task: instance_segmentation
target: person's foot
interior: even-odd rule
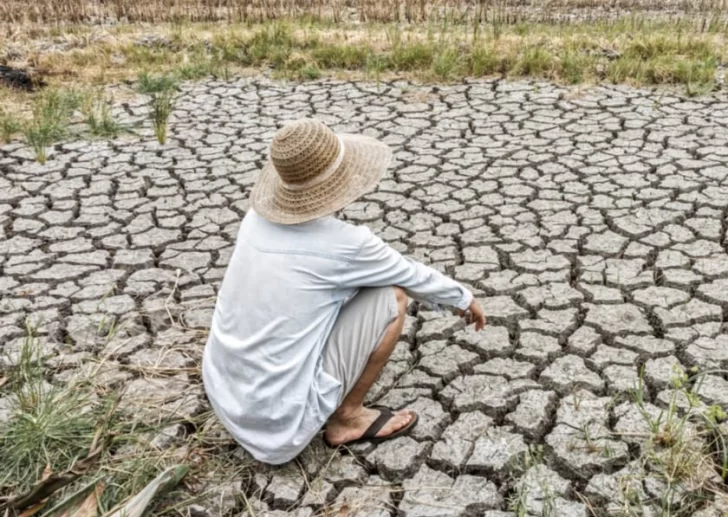
[[[326,427],[325,437],[328,443],[333,446],[342,445],[353,441],[359,439],[381,414],[378,410],[361,407],[359,409],[344,416],[336,414],[331,417]],[[383,438],[397,432],[410,424],[415,417],[413,413],[407,410],[401,410],[393,413],[392,417],[380,430],[376,435],[377,438]]]

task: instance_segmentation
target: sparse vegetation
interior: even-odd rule
[[[178,81],[172,76],[167,74],[157,75],[153,75],[146,71],[139,74],[137,84],[137,92],[144,94],[152,94],[170,90],[176,87]]]
[[[164,44],[139,44],[142,28],[135,26],[118,27],[112,38],[89,41],[94,29],[69,27],[63,30],[67,37],[80,42],[71,50],[50,55],[32,51],[29,56],[40,68],[57,77],[80,76],[88,83],[101,83],[138,76],[138,90],[144,94],[168,88],[168,83],[210,76],[221,78],[229,77],[231,70],[270,69],[276,75],[304,80],[340,74],[374,78],[402,76],[431,81],[456,81],[466,77],[535,77],[571,84],[601,81],[642,85],[670,84],[681,85],[691,95],[707,92],[715,86],[718,64],[725,61],[727,29],[723,22],[711,25],[688,19],[654,20],[632,17],[612,21],[596,20],[559,24],[536,22],[507,23],[490,15],[486,21],[440,22],[431,21],[415,24],[378,24],[356,25],[343,23],[333,28],[327,22],[312,22],[301,19],[228,26],[211,31],[207,24],[178,24],[154,27],[154,32]]]
[[[75,90],[52,89],[45,92],[36,99],[32,109],[32,118],[25,128],[25,136],[28,143],[33,149],[36,155],[36,159],[41,163],[45,163],[47,150],[50,145],[64,137],[67,133],[69,120],[74,111],[79,108],[83,100],[82,94]]]
[[[640,453],[633,464],[639,466],[639,472],[649,473],[653,485],[661,486],[660,497],[641,500],[633,493],[625,495],[625,499],[642,509],[648,506],[655,515],[678,517],[691,515],[715,494],[722,493],[721,486],[728,477],[728,452],[724,431],[719,424],[725,420],[725,414],[719,406],[708,406],[702,403],[696,394],[696,390],[706,372],[695,373],[691,376],[681,370],[677,370],[672,381],[672,392],[666,407],[656,412],[647,406],[642,377],[632,393],[631,401],[639,411],[644,421],[647,432],[643,434],[633,433],[632,438],[638,442]],[[679,510],[676,504],[679,500]]]
[[[166,144],[168,119],[174,107],[175,97],[175,90],[169,89],[151,94],[150,113],[156,138],[160,144]]]
[[[21,132],[23,128],[22,122],[17,118],[4,112],[3,110],[0,110],[0,143],[9,143],[13,138],[13,137]]]
[[[0,20],[16,23],[27,20],[35,22],[56,22],[60,20],[75,22],[104,19],[124,19],[132,22],[209,21],[253,22],[297,16],[335,22],[350,19],[381,22],[419,22],[448,17],[457,20],[478,19],[482,21],[495,20],[501,23],[512,23],[535,17],[548,20],[561,20],[565,11],[581,13],[586,16],[604,6],[603,0],[560,0],[545,2],[534,0],[494,0],[474,6],[459,0],[410,1],[403,3],[390,0],[377,0],[354,4],[352,9],[337,0],[320,0],[316,2],[301,0],[284,0],[273,3],[261,3],[254,0],[233,0],[223,3],[216,0],[190,0],[183,2],[168,0],[153,0],[142,2],[134,0],[117,0],[111,4],[104,2],[85,2],[81,0],[36,0],[31,11],[21,0],[10,0],[0,4]],[[609,8],[619,11],[637,9],[659,10],[668,5],[686,13],[715,13],[726,7],[725,0],[689,0],[669,3],[659,0],[610,0]],[[720,22],[713,16],[705,21],[706,26],[714,26]]]
[[[120,407],[122,393],[97,387],[93,375],[62,385],[51,384],[46,380],[54,371],[43,363],[38,338],[30,327],[18,356],[0,379],[0,398],[9,403],[5,408],[8,415],[0,420],[0,511],[8,511],[7,515],[30,515],[41,510],[59,509],[71,501],[95,488],[98,496],[98,515],[104,515],[119,504],[127,501],[143,489],[153,478],[166,469],[181,464],[184,473],[191,467],[193,477],[201,467],[203,477],[222,472],[240,479],[246,466],[240,462],[232,465],[229,451],[211,448],[204,426],[188,437],[168,438],[178,440],[194,457],[181,456],[154,442],[153,438],[165,429],[179,424],[180,418],[171,414],[152,419],[129,413]],[[156,511],[163,514],[165,509],[194,502],[189,492],[180,488],[158,502]],[[61,480],[43,503],[33,499],[32,490],[40,486],[49,475]],[[215,453],[203,461],[202,455],[211,450]],[[45,515],[61,515],[48,510]],[[205,421],[206,415],[201,415],[200,424]]]
[[[115,121],[111,114],[111,99],[106,97],[102,90],[92,95],[89,95],[81,108],[85,121],[88,126],[90,133],[95,136],[106,137],[112,137],[118,134],[121,129],[120,125]]]

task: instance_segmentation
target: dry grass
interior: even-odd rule
[[[0,508],[15,497],[28,493],[48,472],[72,477],[70,484],[52,494],[45,504],[45,509],[56,508],[82,490],[103,483],[105,488],[98,502],[100,516],[140,491],[158,474],[173,465],[183,464],[191,468],[182,485],[163,499],[156,501],[153,514],[174,513],[198,500],[211,497],[208,491],[221,484],[245,480],[250,467],[249,463],[233,456],[230,438],[219,439],[220,432],[211,413],[196,416],[193,421],[168,411],[155,419],[130,412],[128,407],[146,407],[143,401],[131,403],[128,395],[97,383],[93,370],[64,385],[54,385],[46,381],[55,371],[43,361],[35,333],[30,327],[19,355],[0,377],[0,396],[8,413],[0,421]],[[60,515],[48,509],[46,515]],[[5,516],[20,515],[9,511]]]
[[[172,84],[211,76],[225,81],[232,75],[257,74],[264,69],[274,76],[306,81],[328,76],[379,81],[400,78],[431,82],[447,82],[480,77],[527,77],[571,84],[607,82],[635,85],[675,85],[691,96],[713,90],[717,84],[718,66],[728,58],[728,27],[722,18],[661,20],[635,16],[613,21],[582,21],[562,24],[529,22],[507,23],[496,20],[485,23],[456,23],[451,21],[406,24],[388,23],[332,23],[304,20],[220,24],[214,23],[119,24],[115,26],[83,25],[49,26],[32,25],[12,32],[0,45],[0,63],[33,70],[49,87],[32,95],[0,86],[0,141],[6,142],[23,134],[42,162],[46,148],[64,136],[67,116],[37,108],[49,90],[99,91],[101,86],[135,80],[139,92],[160,97],[162,110],[152,113],[160,137],[163,141],[168,99],[155,93]],[[114,136],[120,129],[110,117],[108,100],[97,96],[95,102],[86,104],[82,110],[88,131],[97,136]]]
[[[472,3],[459,0],[363,0],[356,2],[345,0],[279,0],[275,2],[259,0],[114,0],[109,2],[81,0],[34,0],[31,5],[21,0],[6,0],[0,4],[0,20],[12,23],[37,22],[47,23],[122,20],[129,22],[210,21],[260,21],[302,16],[338,22],[348,20],[389,22],[396,21],[430,21],[446,17],[450,19],[486,21],[496,15],[510,20],[531,19],[548,20],[561,19],[565,13],[588,17],[598,13],[638,10],[646,10],[673,13],[700,13],[723,10],[726,6],[726,0],[482,0]]]
[[[180,81],[213,75],[221,78],[248,69],[270,68],[277,74],[292,78],[314,79],[323,74],[357,76],[361,78],[406,77],[430,81],[447,81],[482,76],[537,77],[572,84],[601,81],[641,85],[660,84],[683,85],[690,94],[712,89],[718,64],[726,60],[726,22],[714,20],[702,30],[700,21],[653,21],[630,17],[616,22],[582,22],[563,25],[540,23],[500,24],[345,24],[333,25],[302,21],[220,25],[178,23],[154,26],[124,25],[111,29],[87,26],[19,33],[0,44],[0,55],[13,56],[5,61],[14,66],[32,66],[47,82],[57,85],[101,85],[135,78],[142,72],[174,73]],[[152,35],[151,43],[142,41]]]

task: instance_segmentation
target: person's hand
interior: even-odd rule
[[[467,311],[459,311],[460,316],[466,317],[467,325],[475,323],[475,330],[478,331],[482,330],[486,324],[486,318],[481,305],[474,297]]]

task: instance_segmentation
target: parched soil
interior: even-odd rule
[[[59,143],[42,166],[22,143],[0,146],[0,354],[12,357],[23,345],[27,319],[40,336],[44,354],[55,367],[50,383],[63,384],[87,375],[95,364],[95,385],[125,392],[121,409],[153,419],[170,410],[189,423],[208,409],[197,370],[214,303],[255,178],[273,132],[287,120],[315,115],[340,131],[367,133],[391,144],[397,158],[379,188],[345,210],[340,216],[368,226],[395,248],[468,284],[482,301],[490,323],[480,335],[464,328],[459,317],[431,312],[414,304],[399,345],[370,398],[395,408],[409,407],[419,412],[421,422],[412,434],[384,444],[331,453],[318,438],[297,462],[274,470],[258,465],[250,482],[221,485],[192,509],[199,515],[300,515],[414,516],[639,515],[642,508],[654,508],[652,515],[724,515],[721,474],[707,462],[690,466],[688,456],[678,460],[691,470],[682,477],[667,468],[678,431],[666,438],[667,407],[679,415],[704,407],[728,409],[728,337],[724,327],[728,310],[727,207],[728,201],[728,97],[721,95],[687,100],[674,94],[605,86],[579,90],[529,82],[481,81],[451,86],[325,82],[290,84],[257,79],[185,84],[172,117],[167,145],[159,146],[148,131],[113,139]],[[689,422],[679,430],[679,444],[710,458],[701,422]],[[126,122],[147,120],[146,100],[139,98],[120,108]],[[161,446],[174,450],[180,436],[171,436]],[[234,447],[223,430],[220,439]]]

